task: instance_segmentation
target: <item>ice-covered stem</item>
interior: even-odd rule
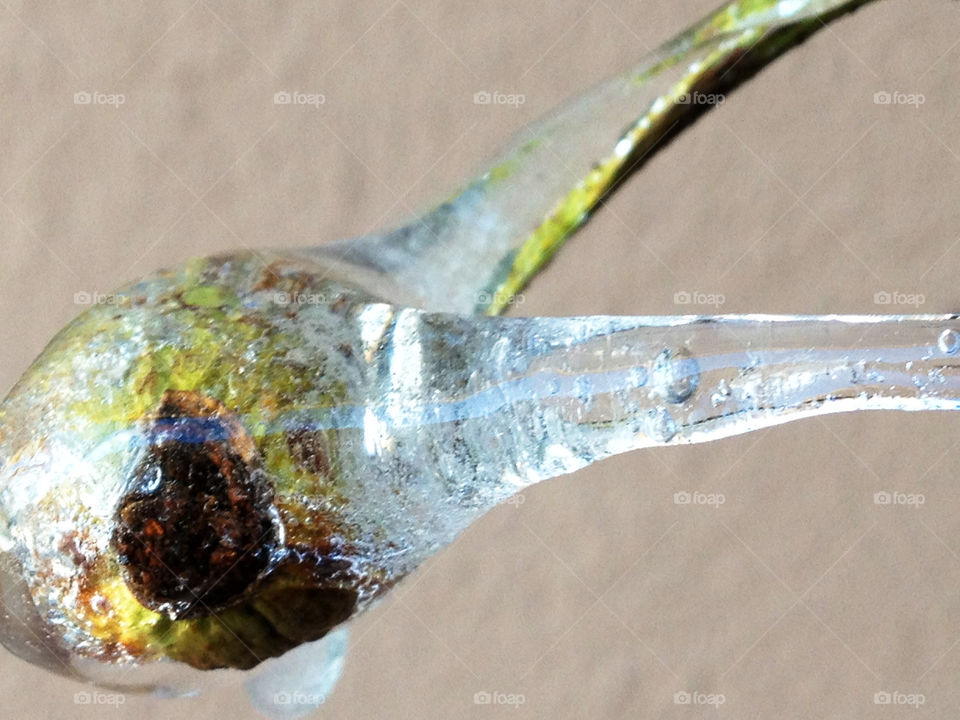
[[[566,104],[547,118],[524,129],[483,173],[450,201],[405,226],[383,235],[364,237],[313,250],[327,261],[339,261],[374,274],[367,283],[389,282],[406,290],[407,304],[443,311],[498,313],[562,245],[566,238],[586,221],[596,206],[668,139],[723,98],[734,87],[835,18],[873,0],[737,0],[727,4],[648,55],[630,71],[610,79]],[[430,271],[438,266],[448,269],[442,277]]]
[[[870,409],[927,410],[960,409],[960,322],[957,315],[889,316],[762,316],[486,319],[461,327],[447,316],[419,314],[406,320],[425,353],[423,368],[442,364],[450,349],[488,348],[486,352],[455,373],[425,372],[423,385],[401,396],[384,393],[398,410],[386,423],[398,431],[415,427],[421,442],[453,456],[456,444],[438,439],[462,438],[461,447],[482,449],[473,473],[478,487],[495,488],[491,500],[535,482],[575,470],[610,455],[644,447],[708,441],[814,415]],[[448,345],[453,330],[461,340]]]

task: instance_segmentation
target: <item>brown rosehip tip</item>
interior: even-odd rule
[[[197,617],[228,606],[245,595],[269,567],[281,538],[273,507],[273,489],[263,469],[255,445],[238,420],[217,401],[196,393],[168,390],[155,414],[147,419],[144,430],[147,446],[133,473],[129,489],[118,504],[113,542],[131,591],[144,606],[177,619]]]

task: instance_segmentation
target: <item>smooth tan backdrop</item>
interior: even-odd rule
[[[636,453],[542,485],[485,517],[358,623],[344,678],[318,717],[460,718],[631,717],[697,718],[955,717],[960,707],[960,497],[957,478],[959,417],[887,413],[815,419],[708,445]],[[0,0],[0,386],[8,389],[57,329],[77,313],[76,292],[104,292],[155,268],[235,247],[309,244],[367,232],[443,197],[518,129],[569,95],[628,65],[711,8],[715,0],[599,0],[588,3],[425,0],[349,3],[185,0],[79,3]],[[722,312],[874,312],[915,309],[875,305],[876,292],[922,295],[921,312],[960,310],[956,270],[960,261],[959,6],[946,0],[886,0],[826,29],[731,97],[637,174],[524,295],[519,314],[686,313],[673,299],[681,291],[723,294]],[[166,701],[129,696],[121,708],[75,705],[76,685],[1,655],[0,714],[13,718],[93,718],[256,717],[240,692],[220,689],[195,700]],[[726,496],[719,509],[675,505],[673,493],[694,490]],[[924,493],[920,508],[876,506],[875,491]],[[324,94],[323,107],[274,105],[278,90]],[[920,709],[874,705],[877,692],[922,693]],[[520,107],[475,105],[477,91],[523,94]],[[875,92],[923,93],[920,107],[875,104]],[[676,692],[721,693],[721,708],[676,704]],[[74,104],[77,92],[123,94],[122,106]],[[524,696],[519,706],[475,704],[478,691]]]

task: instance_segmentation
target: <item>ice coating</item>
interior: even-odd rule
[[[4,560],[24,578],[37,613],[36,629],[57,656],[137,664],[172,658],[197,668],[247,668],[320,637],[364,608],[457,535],[471,521],[520,489],[618,453],[649,446],[707,441],[814,414],[861,409],[957,409],[960,336],[956,316],[876,317],[767,317],[763,316],[526,318],[472,317],[397,307],[347,288],[301,260],[274,259],[267,267],[250,254],[200,261],[182,272],[161,274],[120,292],[117,305],[94,307],[60,334],[0,408],[0,498],[4,515]],[[192,516],[230,528],[245,492],[231,490],[228,503],[215,489],[248,462],[269,486],[264,514],[281,525],[233,548],[229,529],[221,531],[230,561],[196,587],[174,563],[209,556],[210,539],[188,533]],[[141,474],[144,458],[154,451],[157,417],[165,419],[164,442],[190,457],[190,467],[171,477]],[[117,542],[131,492],[151,510],[137,540]],[[229,465],[229,471],[199,471],[200,448]],[[269,560],[236,579],[229,571],[264,551]],[[175,582],[182,601],[152,601],[150,594]],[[136,541],[152,551],[138,560]],[[294,291],[309,302],[286,303]]]
[[[347,626],[341,626],[318,641],[300,646],[278,658],[268,660],[243,682],[253,705],[264,715],[283,718],[301,716],[314,711],[324,703],[336,684],[343,670],[349,635]]]
[[[62,648],[72,655],[122,662],[170,657],[200,668],[247,667],[322,635],[371,599],[389,579],[382,568],[361,568],[369,537],[348,537],[351,519],[334,511],[344,507],[332,478],[338,462],[327,433],[298,416],[337,402],[362,386],[350,352],[363,356],[360,326],[344,319],[368,298],[329,281],[304,281],[307,265],[277,263],[266,268],[250,256],[199,262],[180,272],[161,274],[117,294],[118,304],[95,307],[63,331],[8,397],[0,412],[2,423],[4,550],[23,567],[36,608]],[[263,511],[276,514],[282,529],[266,565],[225,589],[221,570],[209,577],[228,593],[221,598],[186,581],[178,597],[203,596],[172,613],[143,597],[159,585],[141,581],[151,575],[163,583],[177,553],[199,562],[202,548],[178,547],[192,512],[214,528],[229,528],[245,498],[235,489],[215,491],[223,477],[260,474],[271,485]],[[165,429],[165,442],[188,454],[189,464],[182,474],[168,473],[144,485],[139,470],[155,444],[153,427],[173,392],[192,399],[177,405],[176,423]],[[138,537],[121,543],[116,532],[128,522],[123,501],[135,489],[142,498],[169,497],[170,484],[194,487],[174,501],[184,506],[138,524],[148,557],[136,557]],[[225,555],[223,573],[258,553],[266,543],[261,533],[250,531],[236,548],[227,542],[203,556]],[[296,287],[327,294],[325,304],[282,306],[277,298]],[[229,437],[208,437],[210,415],[198,410],[216,406],[217,428],[229,423]],[[199,474],[198,449],[218,461]],[[286,613],[304,613],[304,603],[315,609],[297,620]],[[159,553],[157,566],[143,565]]]
[[[342,668],[346,623],[484,512],[523,487],[633,448],[709,440],[817,413],[870,408],[955,409],[955,358],[960,345],[954,317],[810,318],[743,317],[508,319],[447,315],[436,310],[497,314],[648,151],[703,110],[688,100],[690,92],[725,91],[831,20],[869,0],[739,0],[728,3],[623,74],[586,94],[526,133],[458,197],[402,229],[314,249],[217,257],[153,276],[116,294],[117,304],[95,306],[60,333],[0,406],[0,589],[5,595],[0,640],[21,657],[53,671],[107,685],[177,694],[195,689],[198,675],[232,678],[231,669],[258,668],[247,686],[259,709],[271,712],[270,694],[308,686],[324,697]]]

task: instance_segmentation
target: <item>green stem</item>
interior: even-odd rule
[[[548,117],[524,129],[482,175],[449,201],[410,223],[390,232],[327,245],[308,252],[328,264],[340,264],[352,281],[395,303],[441,311],[499,314],[622,181],[714,103],[766,65],[837,18],[873,0],[740,0],[728,3],[656,50],[630,71],[615,77],[575,98]]]

